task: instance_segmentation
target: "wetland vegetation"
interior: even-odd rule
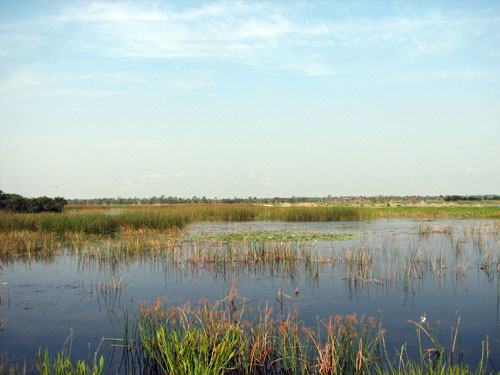
[[[500,365],[500,333],[498,329],[500,290],[500,207],[274,207],[248,205],[200,204],[192,205],[113,207],[67,207],[62,214],[0,214],[0,280],[2,329],[0,339],[4,353],[0,373],[87,374],[115,373],[146,374],[164,373],[335,374],[496,374]],[[48,326],[32,339],[21,328],[29,319]],[[58,350],[68,335],[67,325],[76,332],[62,350]]]

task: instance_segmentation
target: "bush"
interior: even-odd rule
[[[51,198],[45,196],[36,198],[26,198],[16,194],[7,194],[0,190],[0,210],[3,210],[20,213],[55,212],[62,212],[63,207],[67,204],[67,200],[61,197]]]

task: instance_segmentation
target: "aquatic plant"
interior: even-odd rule
[[[177,307],[166,305],[164,301],[158,300],[151,306],[143,305],[138,316],[127,323],[137,325],[135,339],[127,338],[129,345],[123,345],[131,366],[140,366],[140,372],[152,374],[158,373],[187,374],[197,373],[208,374],[216,373],[253,374],[277,374],[368,373],[372,367],[382,330],[372,318],[368,319],[354,315],[332,317],[325,321],[320,321],[317,330],[306,326],[300,320],[299,313],[275,316],[272,309],[266,306],[262,312],[244,310],[244,305],[238,304],[238,297],[234,287],[227,299],[211,304],[203,300],[193,309],[190,304]]]
[[[127,335],[121,340],[125,360],[125,368],[148,374],[213,374],[389,374],[393,375],[454,374],[488,374],[489,347],[487,340],[483,341],[483,356],[474,370],[461,362],[463,354],[459,346],[459,334],[460,318],[453,330],[454,334],[449,349],[445,348],[435,336],[424,314],[419,321],[408,320],[409,324],[415,325],[417,337],[417,357],[410,357],[405,343],[393,359],[386,347],[383,327],[372,317],[360,316],[356,314],[331,316],[325,320],[318,320],[317,327],[308,327],[302,322],[298,311],[286,315],[274,313],[268,305],[262,310],[253,310],[246,307],[245,300],[237,294],[237,290],[234,285],[227,297],[210,305],[207,300],[202,300],[194,307],[188,304],[181,306],[172,306],[160,299],[151,305],[142,304],[139,313],[135,316],[126,318]],[[424,344],[423,336],[428,340],[429,344]]]
[[[296,222],[356,221],[388,217],[407,217],[418,218],[441,217],[472,218],[500,218],[500,207],[422,207],[368,208],[336,206],[326,207],[268,207],[255,205],[237,204],[194,204],[192,205],[134,206],[120,209],[114,212],[112,207],[107,209],[77,210],[67,210],[61,214],[16,214],[0,213],[0,232],[18,231],[22,230],[62,234],[72,232],[79,232],[87,234],[111,234],[126,230],[142,230],[147,229],[161,231],[177,228],[183,228],[187,223],[205,221],[242,221],[265,220]]]
[[[353,239],[354,235],[349,233],[331,233],[311,232],[289,231],[254,231],[250,232],[237,232],[215,233],[210,233],[198,235],[193,237],[193,240],[200,241],[246,242],[246,241],[259,242],[299,242],[322,241],[340,241]]]

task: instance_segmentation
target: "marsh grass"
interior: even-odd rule
[[[354,315],[327,318],[313,327],[305,326],[298,313],[283,315],[267,307],[256,311],[248,308],[234,288],[228,297],[213,304],[203,301],[197,306],[170,306],[161,301],[150,306],[143,304],[138,315],[125,320],[123,338],[112,341],[123,349],[127,368],[138,373],[161,373],[334,374],[389,374],[393,375],[448,374],[487,374],[488,342],[483,342],[483,358],[476,368],[465,366],[461,360],[457,323],[450,345],[442,346],[428,326],[418,322],[409,322],[417,328],[418,348],[402,345],[395,358],[392,348],[386,349],[382,328],[372,320]],[[113,235],[95,235],[78,232],[56,233],[52,232],[14,231],[0,232],[0,253],[3,264],[15,259],[25,262],[42,260],[50,262],[65,254],[77,255],[82,267],[102,267],[107,273],[95,287],[111,310],[117,310],[119,305],[114,300],[128,276],[117,271],[119,264],[143,259],[175,270],[192,268],[194,272],[201,268],[217,272],[260,273],[277,277],[303,275],[307,278],[319,278],[326,269],[344,279],[348,288],[364,288],[373,283],[385,287],[402,287],[406,294],[428,277],[434,277],[439,281],[445,273],[454,274],[457,279],[466,277],[471,267],[486,274],[489,280],[500,280],[500,254],[498,244],[498,222],[485,225],[468,227],[464,229],[432,227],[422,235],[416,232],[403,250],[397,239],[389,239],[387,243],[364,245],[362,239],[352,248],[339,248],[294,241],[200,241],[180,236],[179,230],[160,231],[141,228],[125,227]],[[48,373],[65,373],[57,370],[86,374],[103,368],[99,361],[70,362],[67,350],[54,357],[40,351],[39,363],[44,365]],[[478,255],[473,265],[466,262],[470,254]],[[12,367],[4,366],[3,373],[11,373]]]
[[[371,374],[378,375],[469,374],[482,375],[488,373],[489,346],[487,340],[482,342],[483,355],[475,370],[464,364],[459,335],[460,318],[453,330],[450,346],[442,346],[431,327],[424,319],[418,323],[408,319],[408,323],[415,326],[417,338],[416,356],[409,356],[406,343],[394,355],[388,353],[384,335],[385,331],[374,318],[354,314],[342,316],[337,315],[318,321],[315,327],[307,326],[302,322],[298,311],[284,315],[267,306],[262,310],[252,310],[246,306],[246,300],[237,294],[237,289],[234,285],[227,297],[210,305],[207,300],[200,300],[197,305],[170,306],[165,300],[159,299],[151,305],[143,303],[137,315],[125,317],[126,335],[117,341],[123,349],[126,374],[132,369],[138,373],[157,374]]]
[[[271,308],[266,306],[262,311],[248,311],[233,287],[228,298],[213,304],[203,301],[193,307],[189,304],[180,307],[168,306],[164,301],[158,300],[150,307],[143,304],[138,316],[129,320],[127,324],[136,325],[135,338],[124,337],[126,356],[129,360],[129,368],[140,366],[140,373],[157,374],[286,374],[368,373],[373,364],[381,332],[380,328],[373,319],[357,318],[356,314],[332,317],[325,321],[319,321],[316,328],[307,327],[300,319],[300,314],[276,315]]]
[[[138,210],[134,211],[127,211],[114,215],[107,215],[103,213],[83,213],[73,214],[69,213],[57,214],[0,214],[0,232],[23,231],[28,231],[46,233],[54,233],[60,235],[67,233],[77,233],[101,235],[108,234],[112,234],[123,231],[132,230],[143,230],[147,229],[159,231],[163,231],[183,228],[190,220],[188,216],[173,211],[149,210]]]
[[[354,288],[369,283],[385,286],[403,285],[405,289],[421,280],[431,277],[437,281],[450,274],[455,278],[466,278],[470,269],[477,269],[487,275],[489,282],[500,278],[500,255],[496,228],[493,224],[479,229],[432,231],[423,236],[418,234],[401,248],[398,242],[390,241],[379,245],[375,243],[365,246],[362,236],[355,242],[309,241],[315,234],[326,240],[322,233],[306,232],[299,235],[289,232],[235,232],[189,236],[178,230],[160,231],[145,229],[125,229],[113,235],[92,235],[79,232],[70,232],[62,234],[24,231],[0,232],[0,260],[5,264],[12,262],[54,262],[65,256],[76,256],[81,267],[97,267],[104,269],[138,261],[151,262],[173,272],[203,269],[207,272],[241,275],[260,274],[296,276],[302,273],[308,278],[329,277],[341,277]],[[335,234],[333,239],[344,239],[348,234]],[[430,249],[426,242],[434,244]],[[324,234],[331,240],[330,234]]]
[[[441,218],[445,217],[462,218],[500,218],[500,208],[496,207],[409,207],[369,208],[334,206],[328,207],[270,207],[242,204],[194,204],[190,205],[136,206],[121,208],[117,212],[113,212],[114,207],[83,209],[79,207],[74,210],[68,208],[64,213],[54,214],[45,213],[35,214],[18,214],[0,213],[0,232],[19,231],[29,231],[60,234],[69,233],[101,234],[111,234],[126,230],[132,230],[147,229],[161,231],[175,228],[180,229],[190,222],[217,221],[227,221],[232,222],[262,220],[293,222],[313,222],[369,220],[384,217]]]
[[[62,349],[53,356],[50,355],[48,349],[43,350],[39,349],[35,364],[36,372],[41,375],[101,375],[104,367],[104,356],[98,356],[99,346],[91,359],[83,360],[76,360],[74,363],[71,359],[71,350],[73,335],[71,332]]]
[[[460,343],[460,317],[452,330],[451,340],[448,346],[442,345],[429,323],[425,323],[425,315],[417,322],[408,319],[408,324],[416,326],[417,346],[411,349],[405,342],[393,355],[386,346],[385,331],[375,318],[357,314],[332,316],[318,321],[314,327],[305,325],[298,311],[285,315],[276,313],[268,306],[261,310],[253,310],[245,306],[246,300],[239,296],[234,285],[228,296],[224,299],[211,304],[206,300],[200,300],[195,307],[188,303],[182,306],[173,306],[160,299],[150,305],[142,302],[138,314],[124,316],[123,337],[104,339],[122,352],[121,374],[221,374],[298,374],[401,375],[477,375],[496,374],[494,370],[488,368],[490,355],[488,340],[482,340],[482,357],[474,368],[463,363],[463,353]],[[52,356],[47,350],[39,349],[33,370],[27,371],[27,365],[21,366],[0,361],[0,373],[9,375],[26,374],[61,375],[65,374],[84,375],[102,375],[106,359],[99,352],[99,348],[87,359],[71,360],[71,335],[61,350]],[[410,349],[417,355],[409,355]]]

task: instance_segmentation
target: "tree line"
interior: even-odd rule
[[[301,203],[312,202],[316,203],[339,202],[343,202],[347,203],[354,202],[376,202],[399,201],[419,202],[420,201],[455,201],[462,200],[466,201],[471,200],[500,200],[500,195],[491,195],[473,195],[469,196],[455,195],[423,196],[419,195],[403,196],[347,196],[333,197],[329,195],[325,197],[272,197],[262,198],[252,197],[242,198],[238,197],[230,198],[211,198],[194,196],[190,198],[175,197],[162,195],[148,198],[131,197],[127,198],[120,197],[114,198],[69,199],[69,204],[86,204],[109,205],[148,204],[181,204],[204,203],[247,203],[268,204],[291,203]]]
[[[66,204],[68,204],[67,200],[61,197],[51,198],[45,196],[34,198],[26,198],[18,194],[8,194],[0,190],[0,210],[22,213],[54,212],[61,212]]]

